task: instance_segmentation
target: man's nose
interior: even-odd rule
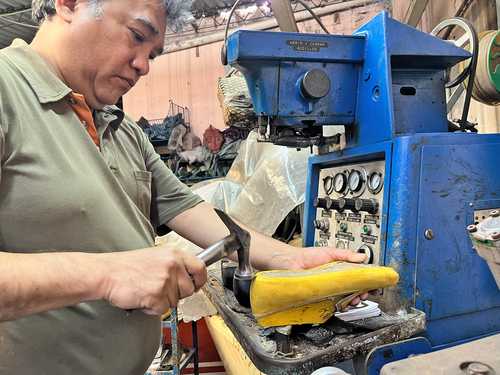
[[[150,57],[139,54],[132,60],[132,65],[133,69],[137,72],[140,77],[149,73],[149,58]]]

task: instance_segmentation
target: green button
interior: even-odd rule
[[[362,229],[363,229],[363,233],[368,235],[369,234],[371,233],[371,227],[367,225],[364,225]]]

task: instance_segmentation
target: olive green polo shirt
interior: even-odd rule
[[[150,219],[151,187],[157,192],[156,204],[161,224],[165,223],[180,213],[198,204],[202,200],[180,183],[155,152],[142,130],[116,107],[107,107],[94,113],[100,144],[99,150],[70,106],[71,90],[49,68],[43,59],[23,42],[17,41],[0,52],[0,252],[33,253],[61,251],[110,252],[153,247],[155,234]],[[0,374],[47,375],[143,374],[158,348],[160,328],[159,319],[139,312],[127,313],[101,300],[47,312],[0,324]]]

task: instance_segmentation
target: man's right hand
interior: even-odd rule
[[[140,250],[103,254],[105,265],[106,273],[102,287],[103,298],[107,300],[113,305],[126,310],[138,309],[148,314],[155,315],[161,315],[169,308],[177,306],[178,301],[191,295],[205,284],[207,277],[205,264],[198,258],[190,253],[158,247]]]

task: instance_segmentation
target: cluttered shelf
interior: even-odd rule
[[[189,185],[202,181],[226,176],[226,175],[238,153],[241,142],[247,138],[252,128],[256,127],[256,118],[246,84],[241,74],[233,70],[219,80],[218,89],[218,97],[223,111],[224,121],[226,128],[222,131],[209,124],[203,134],[201,139],[193,131],[191,124],[191,112],[188,107],[179,105],[170,100],[168,113],[165,118],[157,119],[148,119],[141,117],[137,122],[148,137],[156,151],[179,179]]]

